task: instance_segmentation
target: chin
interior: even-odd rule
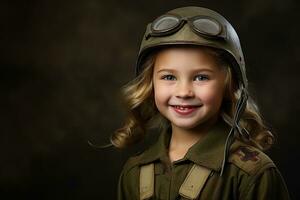
[[[175,123],[177,122],[173,122],[171,123],[177,127],[184,129],[188,129],[186,130],[191,129],[192,129],[198,126],[199,125],[199,121],[198,123],[193,122],[189,122],[183,123],[185,122],[179,122]]]
[[[199,117],[199,118],[191,120],[192,119],[186,119],[186,121],[182,120],[170,120],[172,124],[176,126],[177,127],[188,130],[189,129],[193,129],[199,127],[205,127],[209,125],[213,119],[212,117]]]

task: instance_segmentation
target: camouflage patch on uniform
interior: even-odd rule
[[[254,174],[263,167],[267,165],[268,163],[271,164],[273,163],[271,159],[268,156],[258,149],[254,147],[238,141],[236,141],[233,145],[233,147],[230,155],[228,161],[232,163],[244,171],[249,174]]]
[[[229,161],[233,163],[240,168],[246,172],[250,174],[254,172],[260,162],[259,153],[258,151],[250,149],[249,147],[244,146],[240,146],[233,152],[229,158]]]
[[[255,162],[260,160],[259,156],[258,158],[259,153],[258,151],[252,150],[244,146],[240,146],[242,147],[239,147],[235,153],[239,155],[240,159],[240,160],[245,162],[247,161],[251,161]]]

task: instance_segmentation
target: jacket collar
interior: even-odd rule
[[[188,151],[182,160],[189,160],[199,165],[218,171],[221,169],[223,158],[225,146],[226,138],[230,130],[230,126],[227,125],[224,121],[220,119],[211,129],[208,133],[204,138],[193,145]],[[161,133],[156,143],[151,147],[139,156],[138,163],[136,163],[141,165],[150,163],[160,159],[160,160],[165,162],[169,160],[168,155],[168,148],[171,136],[171,131],[170,130]]]

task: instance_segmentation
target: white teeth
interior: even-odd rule
[[[174,107],[181,110],[184,110],[189,109],[187,107],[177,106]]]

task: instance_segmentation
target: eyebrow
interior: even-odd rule
[[[204,69],[198,69],[192,70],[193,73],[200,72],[214,72],[214,70],[206,68],[202,68]],[[173,72],[173,73],[178,71],[176,69],[172,69],[164,68],[159,70],[158,69],[157,73],[166,72]]]

